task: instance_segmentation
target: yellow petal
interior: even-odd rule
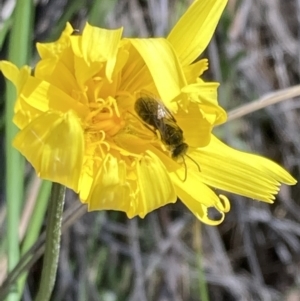
[[[173,49],[167,40],[159,38],[160,39],[130,39],[130,41],[139,53],[144,60],[152,76],[159,94],[167,107],[172,111],[177,110],[172,107],[171,101],[177,96],[181,93],[181,89],[186,85],[186,81],[184,76],[183,71],[173,50]]]
[[[220,142],[216,137],[212,136],[210,144],[204,148],[200,148],[189,154],[193,159],[197,161],[201,168],[199,175],[204,183],[210,186],[266,202],[272,203],[275,198],[274,196],[278,193],[280,184],[283,183],[290,185],[297,182],[290,176],[288,172],[275,163],[269,160],[259,156],[238,151]]]
[[[107,62],[105,71],[107,80],[111,81],[113,72],[116,62],[119,45],[122,36],[123,28],[121,28],[114,30],[109,30],[91,26],[87,23],[83,31],[81,42],[81,49],[83,57],[87,63],[98,62]]]
[[[24,128],[31,122],[43,113],[43,112],[35,108],[29,104],[20,97],[19,97],[16,102],[15,107],[14,109],[15,113],[13,117],[13,122],[19,129],[23,129]]]
[[[107,155],[103,162],[103,163],[97,174],[95,176],[91,190],[87,200],[84,202],[88,202],[88,211],[97,210],[116,210],[126,212],[130,210],[130,195],[131,191],[129,183],[126,180],[126,166],[124,161],[119,161],[111,155]]]
[[[194,61],[204,50],[207,46],[214,32],[223,11],[227,3],[227,0],[196,0],[190,7],[181,18],[174,27],[167,38],[173,46],[177,54],[182,65],[188,65]]]
[[[218,197],[207,185],[203,184],[201,180],[200,172],[197,172],[193,170],[188,170],[188,174],[186,179],[187,180],[183,181],[184,175],[184,167],[182,169],[170,174],[173,182],[175,185],[177,193],[180,193],[180,197],[184,203],[191,199],[191,198],[196,200],[203,205],[210,207],[215,207],[220,201]]]
[[[136,181],[137,189],[136,195],[132,192],[132,188],[130,184],[126,179],[126,167],[124,162],[118,160],[111,155],[107,155],[101,167],[94,180],[90,195],[86,201],[89,206],[89,210],[117,210],[126,212],[129,218],[138,215],[143,218],[148,213],[157,208],[169,203],[176,201],[176,195],[173,185],[165,168],[158,158],[150,152],[149,152],[137,163],[136,169],[137,177]]]
[[[26,128],[19,132],[12,144],[22,153],[35,169],[37,173],[41,178],[60,183],[78,192],[78,183],[82,165],[84,146],[83,131],[77,117],[71,111],[63,115],[52,112],[48,112],[42,115],[29,124]]]
[[[201,103],[213,106],[218,106],[218,95],[217,90],[220,84],[216,82],[205,82],[202,80],[196,83],[188,85],[182,89],[182,92],[194,95],[193,99],[199,100]]]
[[[53,110],[63,112],[67,112],[71,110],[75,111],[82,120],[88,113],[88,108],[81,104],[76,100],[71,97],[66,93],[53,85],[34,77],[29,77],[27,81],[22,90],[21,98],[31,106],[40,111],[45,112],[48,110]]]
[[[0,68],[6,78],[8,78],[15,86],[17,90],[18,97],[15,104],[14,110],[15,114],[13,118],[13,122],[21,129],[25,128],[24,127],[41,113],[41,111],[28,104],[23,100],[21,95],[24,87],[27,83],[28,79],[30,78],[31,68],[27,66],[24,66],[20,69],[11,63],[7,61],[0,61]]]
[[[80,200],[84,203],[88,203],[90,200],[92,203],[92,196],[89,200],[89,196],[91,196],[91,189],[94,183],[94,180],[95,176],[100,169],[95,170],[94,165],[94,161],[92,157],[91,156],[87,156],[85,152],[85,155],[83,161],[82,171],[80,176],[79,185],[79,196]]]
[[[184,136],[187,143],[188,144],[193,147],[205,147],[210,141],[210,134],[214,126],[223,122],[226,120],[226,112],[218,105],[217,98],[217,89],[220,84],[212,82],[208,83],[200,81],[198,83],[186,86],[182,90],[182,92],[190,96],[193,101],[186,104],[186,112],[179,110],[175,116],[178,124],[184,132]]]
[[[80,94],[79,88],[75,78],[73,70],[69,70],[61,61],[54,57],[48,59],[44,59],[38,62],[35,69],[35,77],[40,79],[51,84],[57,88],[63,91],[69,95],[73,95],[76,96],[75,93]]]
[[[170,173],[173,183],[175,184],[176,192],[178,196],[181,200],[198,219],[207,224],[212,225],[218,225],[223,221],[224,217],[224,213],[228,212],[230,208],[230,204],[226,197],[222,196],[218,197],[211,189],[201,182],[201,178],[198,172],[188,170],[188,175],[185,182],[181,181],[184,176],[184,170],[182,169],[175,173]],[[208,208],[214,207],[220,214],[221,218],[217,220],[213,220],[208,217]]]
[[[24,66],[20,69],[16,66],[8,61],[0,61],[0,69],[6,78],[10,80],[15,86],[17,89],[17,93],[19,94],[31,73],[31,68],[28,66]]]
[[[42,59],[53,57],[57,57],[61,55],[65,49],[69,47],[70,43],[70,37],[74,30],[71,25],[70,23],[67,23],[65,28],[60,37],[57,41],[49,43],[37,43],[37,45],[36,46],[39,54]]]
[[[190,65],[185,65],[183,69],[185,74],[186,80],[188,84],[196,82],[196,81],[200,75],[201,76],[208,68],[208,60],[206,59],[202,59]]]
[[[144,157],[138,162],[136,167],[138,186],[139,191],[135,211],[127,213],[130,218],[137,214],[142,218],[148,213],[156,209],[169,203],[174,203],[177,198],[174,187],[165,167],[157,156],[148,151]]]
[[[195,103],[190,103],[189,108],[187,113],[182,110],[178,110],[177,114],[174,116],[178,124],[184,133],[185,142],[190,146],[195,147],[203,147],[207,145],[210,141],[212,126],[213,125],[206,120],[206,116],[201,113],[199,109],[199,105]]]
[[[149,141],[140,138],[134,135],[126,133],[120,133],[114,137],[114,141],[116,142],[118,146],[122,147],[124,152],[126,150],[127,152],[137,154],[141,154],[150,151],[150,153],[154,153],[160,160],[164,164],[164,168],[169,172],[171,172],[176,170],[181,167],[180,166],[180,165],[164,152],[163,153],[161,149],[159,146],[157,147],[149,143]]]
[[[92,62],[89,64],[81,58],[75,56],[74,59],[74,74],[78,83],[78,84],[81,88],[82,92],[86,90],[86,85],[89,80],[93,80],[93,77],[98,76],[99,71],[103,71],[103,67],[104,63],[98,62]],[[95,90],[91,91],[88,90],[87,92],[94,93],[94,91]],[[101,80],[105,77],[104,73],[101,78]]]
[[[144,89],[153,83],[153,80],[151,74],[139,52],[132,46],[129,39],[124,39],[126,40],[122,40],[123,51],[128,52],[127,61],[122,71],[122,79],[120,83],[120,91],[125,91],[133,95],[138,90]],[[149,90],[153,92],[155,91]]]
[[[205,82],[199,79],[197,83],[189,85],[183,88],[182,92],[190,95],[194,102],[198,103],[203,116],[209,124],[213,126],[218,125],[225,122],[227,118],[226,111],[222,107],[218,105],[218,100],[217,102],[218,97],[217,90],[219,83],[211,82]]]

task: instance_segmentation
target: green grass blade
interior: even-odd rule
[[[7,83],[6,98],[5,124],[6,134],[6,189],[7,211],[7,241],[8,263],[8,270],[10,271],[15,267],[19,260],[20,254],[19,246],[18,229],[20,214],[24,193],[23,181],[24,179],[24,159],[19,152],[12,147],[12,141],[18,130],[12,122],[14,104],[16,97],[16,91],[14,87],[11,83]],[[29,51],[32,23],[31,17],[32,11],[32,0],[18,0],[16,6],[13,18],[13,23],[10,35],[9,46],[8,60],[14,63],[18,66],[28,63]],[[18,300],[18,293],[15,287],[13,287],[6,301],[14,301]]]
[[[36,201],[36,205],[33,212],[26,234],[21,250],[22,257],[34,244],[39,236],[42,224],[44,220],[45,212],[46,212],[49,198],[51,189],[51,182],[47,181],[43,181],[41,185],[39,193]],[[18,288],[19,292],[23,292],[24,286],[27,278],[28,272],[22,274],[18,283]],[[21,293],[20,296],[21,299]]]

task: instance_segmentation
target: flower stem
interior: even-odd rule
[[[199,282],[200,300],[203,301],[209,301],[209,295],[206,278],[205,275],[205,271],[203,263],[203,255],[201,237],[201,225],[197,219],[195,222],[195,229],[194,227],[195,235],[195,247],[197,255],[198,272],[199,278]]]
[[[40,287],[35,301],[49,301],[54,285],[55,281],[59,255],[61,234],[62,216],[64,204],[65,196],[65,187],[57,183],[53,183],[51,193],[51,197],[48,212],[47,222],[46,237],[46,248],[44,258],[42,274],[41,278]]]

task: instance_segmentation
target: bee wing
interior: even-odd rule
[[[158,102],[158,118],[161,117],[159,118],[164,118],[169,120],[173,120],[171,121],[176,122],[176,119],[175,118],[170,111],[162,102],[163,101],[157,100]]]
[[[173,120],[175,123],[176,121],[176,120],[170,111],[158,97],[150,92],[145,90],[142,90],[137,94],[138,98],[142,98],[145,102],[145,109],[147,106],[148,111],[154,113],[152,114],[156,114],[158,119],[165,118]],[[156,102],[157,106],[157,108],[156,113],[153,112],[154,106],[155,108],[154,102]]]
[[[157,119],[157,110],[158,104],[156,100],[147,96],[141,96],[136,100],[135,105],[135,110],[138,116],[145,122],[153,126],[154,126],[154,119]]]
[[[138,92],[138,98],[135,104],[135,109],[141,119],[147,124],[152,126],[157,129],[160,133],[163,141],[167,142],[169,138],[170,133],[170,128],[173,129],[172,131],[180,129],[176,123],[176,121],[174,117],[167,107],[163,103],[163,102],[154,95],[151,94],[144,91]]]

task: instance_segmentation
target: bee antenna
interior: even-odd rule
[[[185,170],[185,174],[184,177],[183,182],[185,182],[187,178],[187,167],[184,156],[182,155],[183,162]]]
[[[201,169],[199,165],[193,158],[186,154],[185,153],[186,157],[187,157],[192,161],[194,162],[197,167],[199,172],[201,172]],[[185,165],[186,167],[186,164]]]

